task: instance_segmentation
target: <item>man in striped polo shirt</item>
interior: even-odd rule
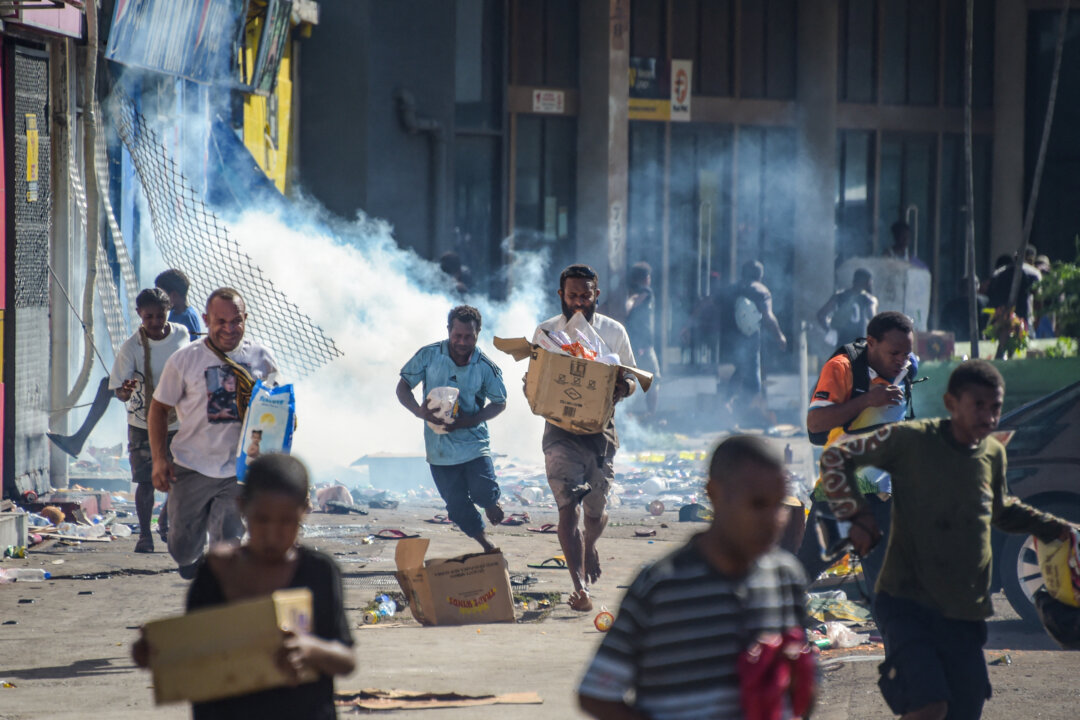
[[[715,511],[712,525],[681,548],[641,572],[623,598],[616,621],[601,644],[578,689],[581,708],[595,718],[650,718],[656,720],[732,720],[744,718],[738,665],[740,656],[763,635],[802,627],[805,614],[804,574],[796,558],[775,546],[783,527],[782,503],[787,493],[783,457],[762,438],[735,436],[719,444],[711,459],[706,489]]]

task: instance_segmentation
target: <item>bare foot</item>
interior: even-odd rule
[[[592,611],[593,607],[588,591],[584,589],[580,589],[572,592],[568,599],[568,604],[572,610],[582,612]]]
[[[484,509],[489,522],[493,525],[497,525],[501,524],[506,515],[500,505],[496,504]]]
[[[588,585],[595,584],[599,579],[601,575],[601,569],[597,550],[595,546],[586,551],[584,560],[585,566],[585,580]]]

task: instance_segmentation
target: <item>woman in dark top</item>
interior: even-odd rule
[[[187,611],[267,595],[278,589],[307,587],[313,595],[313,623],[310,635],[284,631],[277,663],[285,674],[295,679],[307,668],[319,673],[317,681],[272,689],[231,698],[193,704],[194,720],[236,719],[240,718],[333,720],[337,716],[333,700],[333,676],[348,674],[355,668],[351,634],[344,614],[342,584],[339,569],[328,555],[296,544],[302,520],[307,510],[309,487],[307,471],[299,460],[283,454],[269,454],[256,459],[248,468],[241,499],[248,535],[244,544],[215,546],[202,563],[188,591]],[[136,662],[148,657],[148,649],[141,640],[142,648],[136,647]]]

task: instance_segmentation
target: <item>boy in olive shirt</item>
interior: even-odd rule
[[[971,360],[958,366],[950,377],[944,401],[951,418],[897,423],[828,448],[821,458],[823,486],[837,518],[852,522],[850,538],[857,552],[867,554],[880,537],[873,517],[856,488],[855,471],[863,466],[879,467],[892,475],[893,496],[892,527],[882,570],[877,581],[874,614],[885,642],[886,658],[880,667],[879,685],[887,705],[906,720],[978,719],[991,691],[982,648],[986,640],[986,618],[991,615],[991,525],[1005,532],[1031,534],[1046,542],[1060,538],[1070,527],[1066,521],[1032,508],[1007,495],[1005,446],[990,435],[998,425],[1004,397],[1004,381],[995,367],[984,360]]]

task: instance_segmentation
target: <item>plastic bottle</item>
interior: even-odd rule
[[[381,618],[390,617],[394,615],[397,609],[396,602],[388,596],[384,594],[377,596],[378,608],[377,612]]]
[[[43,581],[51,578],[51,574],[43,569],[39,568],[12,568],[4,571],[4,576],[13,580],[20,581]]]
[[[109,528],[112,535],[119,538],[131,537],[132,533],[131,527],[129,525],[117,522],[110,525]]]

